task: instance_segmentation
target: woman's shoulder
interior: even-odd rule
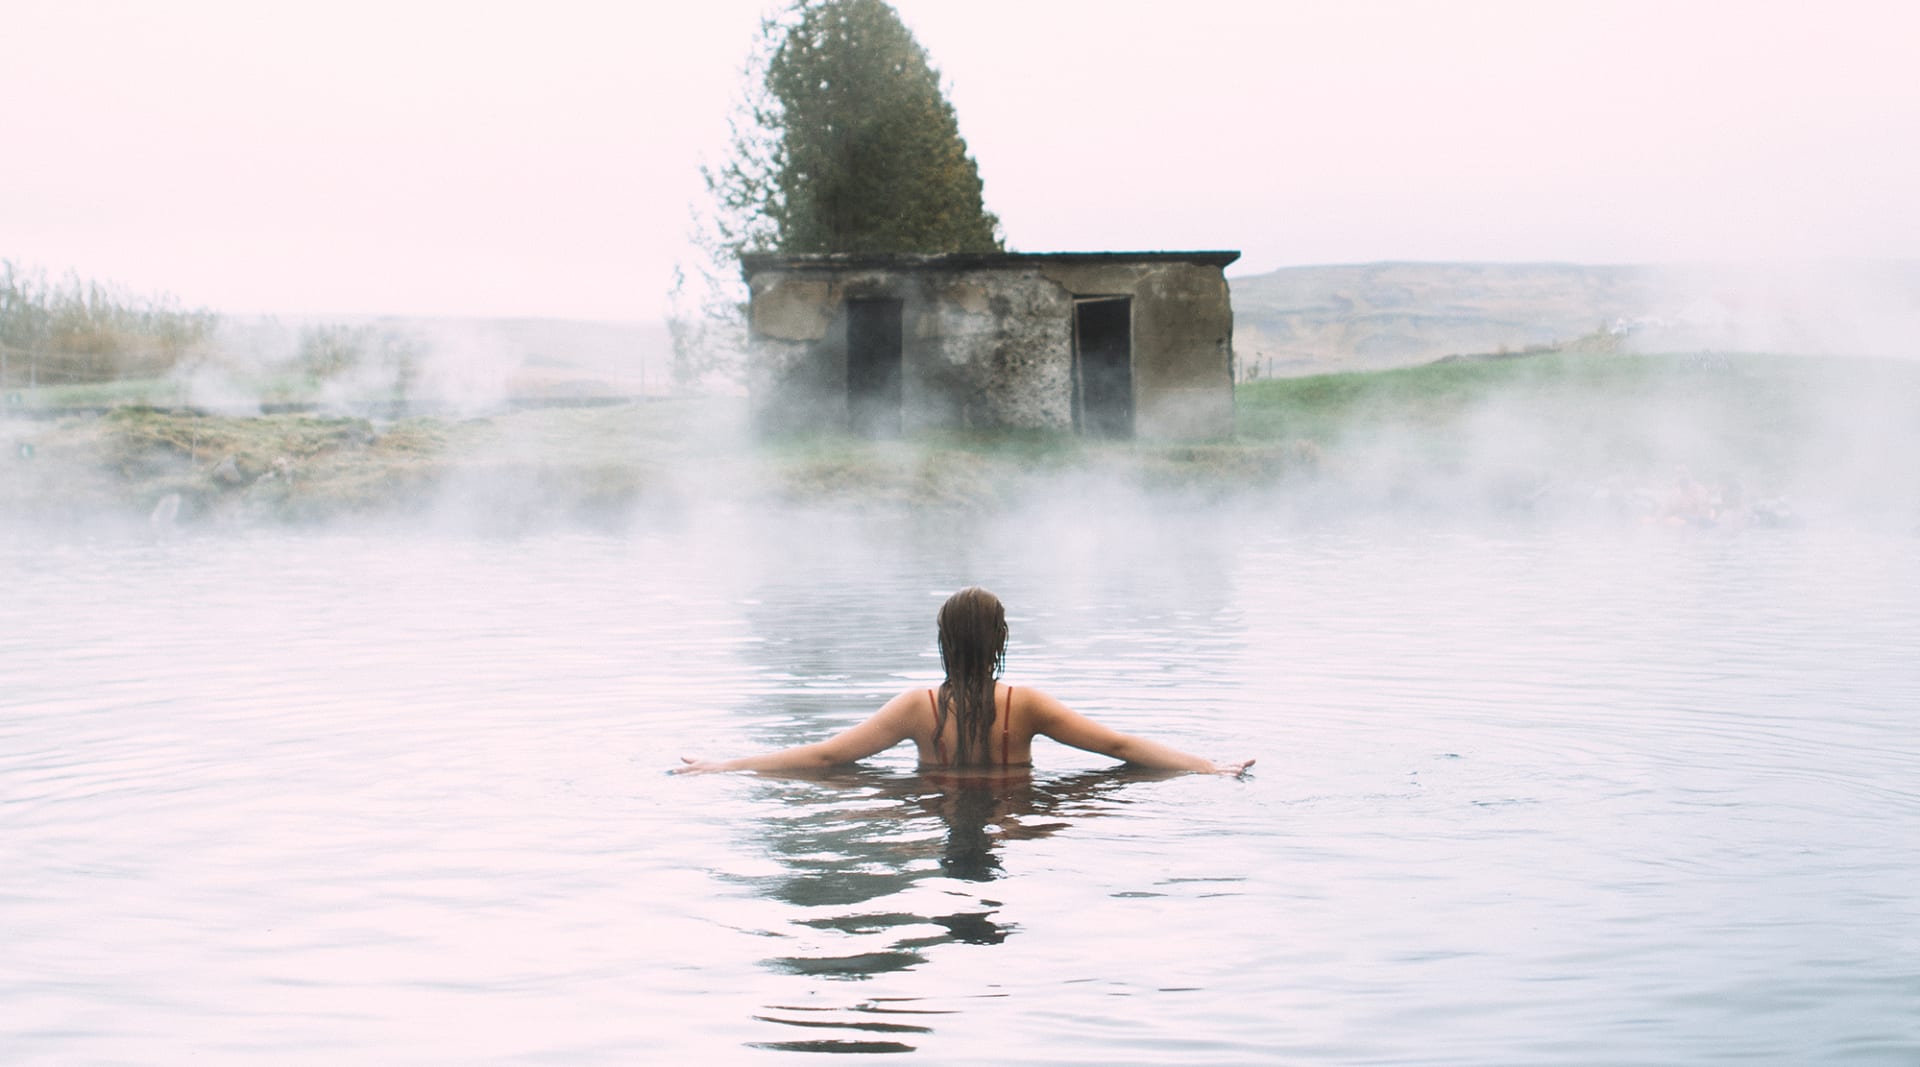
[[[940,697],[941,687],[939,683],[928,686],[918,686],[902,690],[888,701],[886,707],[897,712],[918,716],[930,716],[936,712]]]
[[[1008,703],[1030,714],[1041,713],[1062,706],[1059,701],[1042,688],[1013,682],[1003,682],[1004,687],[1008,694]]]
[[[888,706],[905,707],[919,706],[924,707],[930,706],[931,702],[937,699],[938,687],[937,686],[917,686],[900,691],[886,702]]]

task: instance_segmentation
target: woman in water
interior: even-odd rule
[[[1008,634],[1003,605],[991,592],[973,586],[953,594],[938,612],[938,639],[947,680],[936,690],[910,690],[891,699],[866,721],[824,741],[758,756],[719,761],[684,759],[676,773],[746,770],[787,771],[825,768],[852,763],[908,739],[915,741],[922,769],[989,769],[1030,767],[1032,739],[1037,735],[1146,768],[1237,775],[1255,762],[1251,759],[1222,765],[1152,741],[1114,731],[1079,714],[1039,690],[999,683]]]

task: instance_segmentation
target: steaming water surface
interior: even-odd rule
[[[0,1060],[11,1062],[773,1062],[786,1050],[898,1052],[936,1062],[1108,1063],[1920,1062],[1920,747],[1919,574],[1914,541],[1807,531],[1278,529],[1217,517],[1105,532],[1041,519],[1011,529],[942,522],[708,515],[617,536],[270,535],[73,543],[32,536],[0,548]],[[1000,591],[1014,614],[1010,674],[1113,724],[1221,758],[1260,757],[1249,780],[1134,775],[1041,741],[1033,777],[976,789],[918,777],[908,746],[823,780],[661,774],[682,753],[720,756],[819,738],[938,673],[930,622],[942,595],[973,580]]]

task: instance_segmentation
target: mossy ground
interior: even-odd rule
[[[454,502],[472,516],[573,516],[611,514],[693,498],[883,508],[1003,507],[1077,483],[1213,497],[1263,493],[1389,472],[1406,483],[1442,482],[1469,469],[1494,469],[1524,493],[1553,477],[1642,476],[1677,461],[1763,489],[1792,469],[1823,422],[1850,404],[1882,404],[1881,416],[1899,418],[1898,398],[1920,397],[1920,369],[1912,364],[1771,357],[1639,356],[1567,353],[1251,383],[1237,390],[1238,432],[1231,441],[1186,443],[1114,442],[1035,433],[941,434],[888,442],[837,436],[754,442],[747,432],[744,402],[730,398],[651,400],[604,407],[526,411],[478,418],[413,417],[387,420],[321,415],[220,416],[131,406],[55,422],[0,420],[0,507],[21,516],[114,513],[140,518],[176,494],[178,521],[297,521],[428,512]]]

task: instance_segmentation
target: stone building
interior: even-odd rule
[[[770,433],[840,430],[881,437],[935,428],[1009,428],[1070,431],[1105,437],[1159,439],[1221,438],[1233,433],[1232,313],[1224,270],[1237,251],[1107,253],[742,256],[742,268],[750,287],[751,395],[756,425]]]

